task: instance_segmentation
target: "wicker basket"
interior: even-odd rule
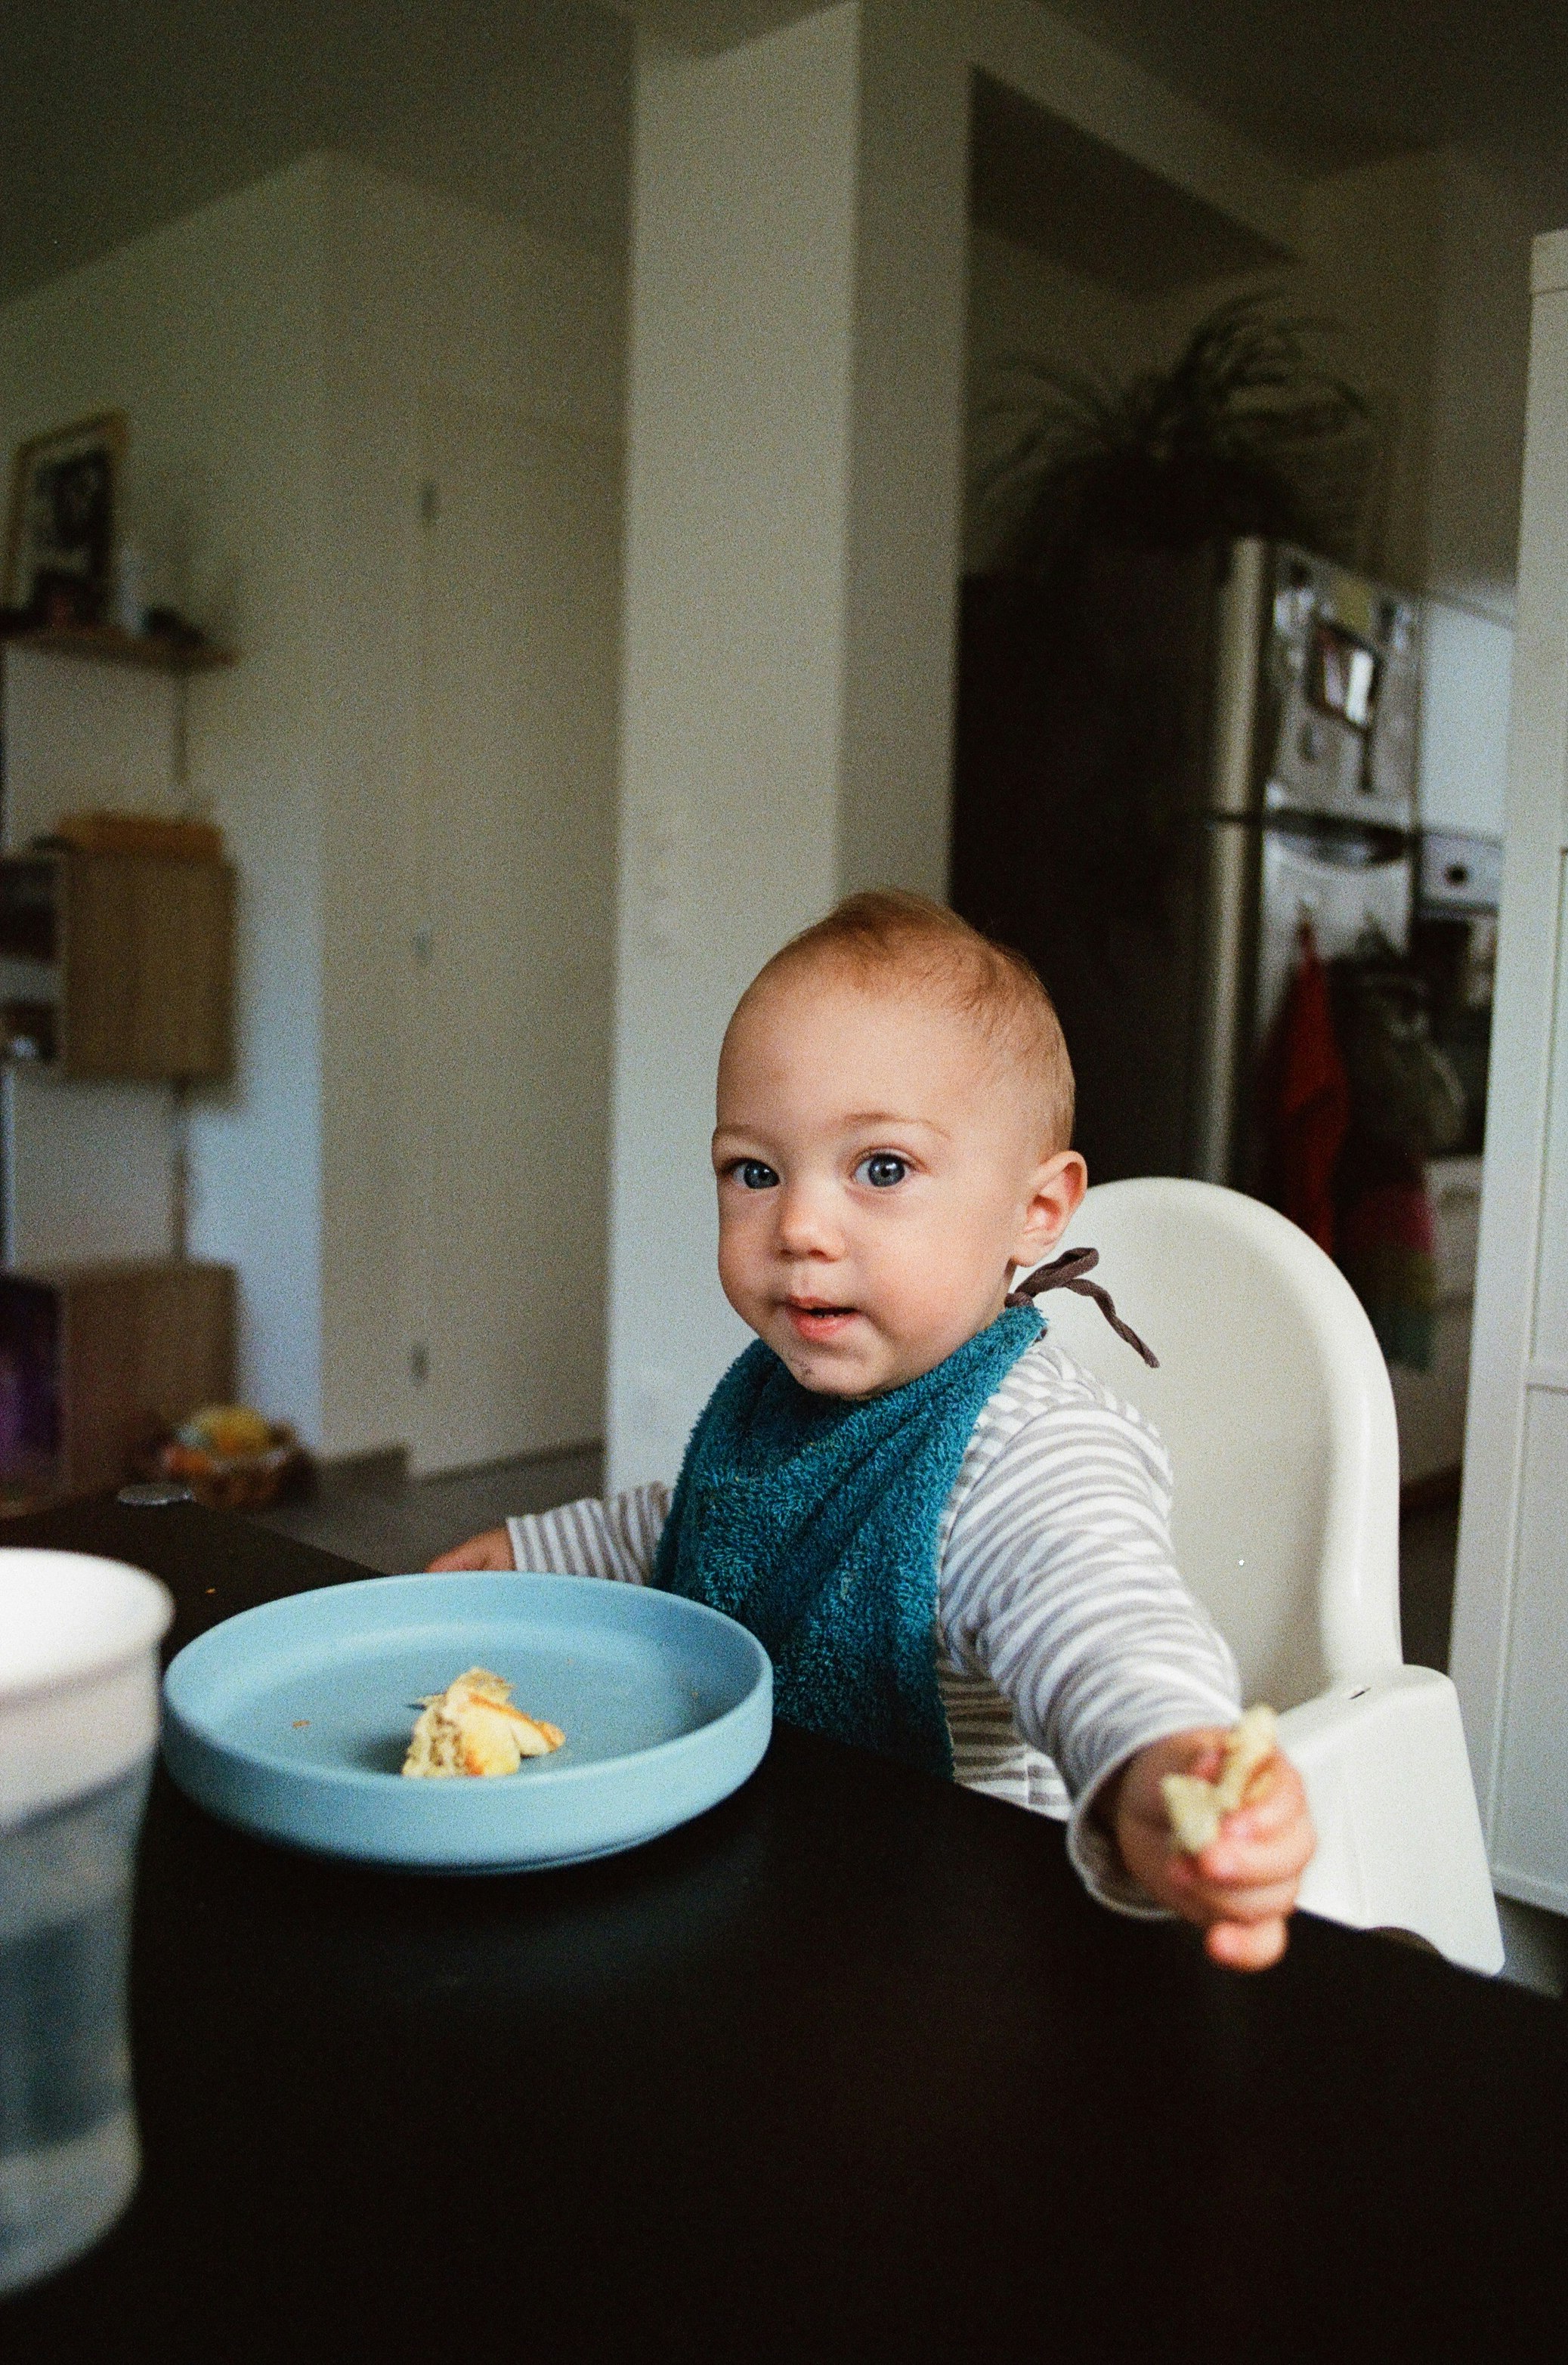
[[[302,1478],[308,1462],[293,1429],[287,1423],[269,1423],[272,1441],[263,1452],[227,1457],[170,1439],[156,1448],[156,1474],[185,1484],[199,1502],[213,1508],[253,1511],[274,1502],[286,1486]]]

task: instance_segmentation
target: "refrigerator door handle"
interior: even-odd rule
[[[1250,1031],[1252,957],[1255,930],[1260,834],[1240,817],[1214,816],[1207,824],[1199,924],[1202,950],[1199,965],[1186,1171],[1195,1178],[1226,1184],[1233,1182],[1240,1113],[1240,1080],[1245,1071]]]

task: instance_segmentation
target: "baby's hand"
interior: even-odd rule
[[[1179,1733],[1149,1745],[1128,1761],[1117,1784],[1109,1819],[1127,1871],[1159,1901],[1204,1929],[1205,1949],[1215,1962],[1240,1969],[1264,1968],[1281,1957],[1300,1878],[1315,1849],[1316,1837],[1300,1777],[1278,1749],[1255,1770],[1249,1801],[1225,1817],[1215,1839],[1193,1857],[1176,1848],[1160,1788],[1161,1777],[1177,1772],[1213,1781],[1219,1772],[1224,1732],[1205,1729]]]
[[[515,1564],[509,1530],[503,1525],[481,1532],[435,1558],[429,1565],[431,1573],[463,1571],[511,1571]]]

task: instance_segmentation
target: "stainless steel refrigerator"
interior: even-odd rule
[[[1260,1056],[1296,963],[1304,919],[1326,960],[1381,937],[1403,952],[1411,918],[1420,645],[1417,603],[1300,550],[1251,540],[1182,553],[1093,548],[1049,585],[974,577],[964,589],[951,885],[956,909],[1031,956],[1058,1002],[1079,1082],[1079,1140],[1097,1181],[1137,1172],[1183,1172],[1247,1186],[1258,1176]]]

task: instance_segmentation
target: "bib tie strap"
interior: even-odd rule
[[[1085,1277],[1099,1262],[1099,1251],[1090,1246],[1064,1253],[1052,1262],[1036,1268],[1010,1293],[1004,1303],[1010,1306],[1025,1306],[1040,1295],[1054,1288],[1065,1288],[1094,1301],[1112,1328],[1140,1355],[1149,1369],[1159,1369],[1159,1359],[1133,1328],[1119,1317],[1109,1291]]]

